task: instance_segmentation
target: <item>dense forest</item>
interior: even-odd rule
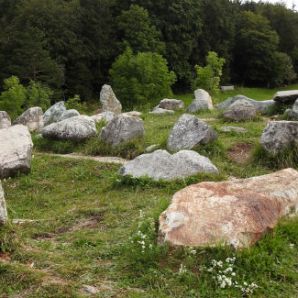
[[[25,86],[34,81],[38,81],[57,91],[57,97],[67,98],[78,93],[84,101],[97,98],[102,85],[111,81],[111,66],[129,47],[131,55],[145,52],[160,55],[167,61],[170,71],[175,73],[174,91],[190,90],[194,78],[196,65],[204,65],[208,52],[213,51],[225,59],[222,84],[232,84],[262,86],[270,87],[283,85],[295,80],[298,72],[298,13],[280,4],[270,4],[239,1],[217,0],[52,0],[0,0],[0,86],[3,80],[13,75],[17,76]]]

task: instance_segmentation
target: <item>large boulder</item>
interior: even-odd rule
[[[30,133],[27,127],[22,125],[17,125],[1,130],[0,131],[0,179],[9,177],[14,175],[19,172],[26,173],[30,171],[31,165],[32,153],[33,145]]]
[[[39,131],[44,127],[43,112],[41,108],[39,107],[32,107],[27,110],[20,116],[14,121],[14,124],[21,124],[27,126],[30,132]]]
[[[129,175],[135,178],[144,177],[149,177],[155,180],[172,180],[187,177],[201,173],[218,174],[218,170],[207,157],[202,156],[194,151],[187,150],[181,151],[173,155],[164,150],[157,150],[149,154],[144,154],[125,164],[120,170],[120,174],[124,176]]]
[[[288,91],[280,91],[276,93],[273,99],[275,101],[279,103],[286,104],[293,104],[298,98],[298,90],[292,90]]]
[[[176,111],[184,108],[184,102],[182,100],[172,99],[164,99],[159,103],[158,107],[162,109],[171,110]]]
[[[102,107],[102,111],[105,112],[112,112],[116,114],[120,114],[122,110],[122,106],[120,102],[117,98],[111,86],[109,85],[103,85],[100,95],[100,100]]]
[[[261,144],[264,149],[270,153],[275,154],[294,145],[298,146],[298,121],[272,121],[268,123],[268,124],[263,133],[261,137]]]
[[[74,117],[80,116],[80,114],[77,110],[73,109],[68,110],[64,111],[59,120],[60,121],[64,121],[62,120],[68,119]]]
[[[216,139],[217,135],[213,129],[206,123],[193,115],[183,114],[178,120],[174,126],[172,130],[168,139],[167,146],[168,150],[174,152],[185,149],[192,149],[196,146],[200,144],[206,144]]]
[[[225,182],[205,182],[190,186],[180,191],[175,194],[170,205],[166,211],[161,214],[160,218],[159,235],[160,242],[167,242],[171,245],[178,246],[189,246],[193,247],[210,246],[223,244],[230,245],[236,248],[248,247],[254,244],[267,232],[273,229],[277,224],[279,219],[291,213],[297,213],[298,209],[298,172],[292,169],[288,169],[267,175],[245,179],[233,180]]]
[[[276,104],[277,103],[273,100],[270,100],[258,101],[247,97],[243,95],[236,95],[238,96],[231,97],[229,98],[217,105],[217,108],[221,110],[225,110],[229,108],[232,104],[239,100],[244,100],[248,101],[252,104],[253,104],[259,113],[265,114],[269,112]]]
[[[187,110],[188,112],[193,113],[197,112],[200,110],[208,110],[206,109],[212,110],[213,108],[212,98],[208,92],[202,89],[198,89],[194,92],[195,98]]]
[[[157,107],[154,108],[153,111],[152,111],[148,114],[159,115],[172,114],[176,113],[172,110],[164,109],[157,106]]]
[[[2,225],[6,223],[8,219],[6,204],[5,197],[4,198],[4,193],[1,182],[0,180],[0,225]]]
[[[116,146],[127,142],[134,139],[144,137],[144,125],[143,121],[139,118],[121,114],[117,116],[110,121],[101,131],[101,137],[102,141],[113,146]]]
[[[232,104],[223,112],[223,116],[225,120],[232,121],[242,121],[253,120],[257,115],[257,110],[254,105],[250,102],[244,99],[239,99],[241,100],[238,100]]]
[[[7,112],[5,111],[0,111],[0,129],[7,128],[11,126],[11,120]]]
[[[93,119],[87,116],[78,116],[76,117],[72,117],[62,121],[55,123],[53,123],[43,128],[41,132],[44,138],[53,139],[63,140],[80,141],[85,140],[92,137],[96,135],[97,132],[95,122]]]
[[[66,110],[65,103],[62,101],[60,101],[49,108],[44,114],[43,118],[44,122],[44,126],[46,126],[52,123],[55,123],[61,120],[61,117]]]
[[[293,109],[288,109],[286,112],[287,115],[289,119],[294,120],[298,120],[298,99],[297,99],[294,104],[292,108]]]

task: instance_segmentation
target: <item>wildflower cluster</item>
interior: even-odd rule
[[[236,288],[240,289],[243,295],[248,295],[253,294],[254,291],[258,288],[257,284],[253,283],[249,284],[246,282],[241,283],[237,281],[238,277],[235,271],[235,263],[236,259],[237,258],[233,257],[232,258],[228,258],[227,257],[225,261],[218,260],[220,261],[214,260],[211,261],[211,265],[207,270],[207,272],[213,274],[212,278],[217,284],[221,289],[232,288]]]

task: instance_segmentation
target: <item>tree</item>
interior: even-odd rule
[[[204,68],[198,65],[195,67],[196,71],[197,77],[194,82],[194,87],[197,88],[201,88],[210,91],[211,93],[215,93],[219,91],[219,86],[222,75],[222,70],[225,63],[225,59],[224,58],[220,58],[216,52],[209,52],[207,57],[206,60],[207,64]]]
[[[275,58],[275,70],[274,68],[275,75],[272,84],[276,86],[280,86],[284,84],[288,84],[292,82],[296,79],[297,76],[294,70],[294,69],[291,57],[284,53],[280,52],[276,52],[274,56]]]
[[[125,52],[116,59],[111,68],[110,73],[113,88],[123,104],[127,108],[132,108],[136,106],[144,105],[148,104],[152,105],[164,97],[169,96],[172,94],[171,86],[174,84],[176,77],[174,73],[169,71],[168,69],[166,60],[159,54],[150,52],[134,54],[130,48],[127,48]]]
[[[123,36],[122,39],[122,48],[126,48],[128,45],[135,53],[140,52],[156,52],[162,54],[165,50],[165,44],[160,41],[161,35],[151,21],[149,14],[147,10],[137,5],[131,5],[129,10],[123,11],[116,21],[119,29]]]
[[[238,21],[239,31],[236,37],[234,52],[234,63],[233,67],[234,71],[234,78],[238,83],[254,85],[270,85],[274,81],[275,53],[278,49],[278,45],[279,39],[277,33],[271,28],[268,20],[262,16],[249,11],[246,11],[241,14]]]

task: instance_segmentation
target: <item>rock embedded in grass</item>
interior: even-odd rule
[[[210,142],[216,140],[217,136],[216,132],[205,122],[193,115],[187,114],[183,114],[178,120],[175,124],[173,128],[170,133],[167,144],[168,151],[176,152],[180,150],[188,149],[192,149],[196,146],[200,144],[206,144]]]
[[[270,121],[267,125],[261,137],[260,143],[265,150],[273,154],[276,154],[293,146],[298,146],[298,121]]]
[[[144,128],[144,124],[143,120],[137,117],[133,117],[128,115],[120,114],[112,119],[102,130],[100,136],[102,141],[113,146],[116,146],[130,141],[135,139],[142,138],[145,132]]]
[[[22,173],[26,173],[30,171],[31,165],[32,153],[33,145],[30,133],[27,127],[23,125],[16,125],[11,127],[0,130],[0,178],[5,178],[10,177],[20,172]]]
[[[2,225],[6,223],[8,219],[6,204],[4,193],[1,182],[0,180],[0,225]]]
[[[284,104],[293,104],[298,98],[298,90],[290,90],[288,91],[280,91],[275,94],[273,100],[276,102]]]
[[[122,106],[120,102],[117,98],[111,86],[109,85],[103,85],[102,89],[100,93],[100,102],[102,107],[102,111],[105,112],[112,112],[116,114],[120,114],[122,111]]]
[[[55,123],[61,120],[61,117],[66,110],[65,103],[62,101],[60,101],[52,106],[44,113],[43,118],[44,122],[44,126],[51,125],[49,124]]]
[[[7,128],[11,126],[11,121],[10,117],[6,111],[0,111],[0,129]]]
[[[41,108],[39,107],[32,107],[27,110],[14,121],[14,124],[21,124],[27,126],[30,132],[40,131],[44,126],[43,112]]]
[[[55,123],[53,123],[43,128],[41,132],[44,138],[53,139],[63,140],[80,141],[88,139],[95,136],[97,132],[95,122],[91,117],[85,116],[78,116],[74,117]]]
[[[218,174],[218,170],[207,157],[202,156],[195,151],[185,150],[179,152],[172,155],[165,150],[157,150],[149,154],[144,154],[125,164],[120,170],[120,174],[124,176],[132,176],[133,178],[148,177],[154,180],[173,180],[187,177],[199,174],[199,173]]]
[[[197,247],[212,246],[224,244],[238,248],[248,247],[254,244],[277,225],[279,219],[292,213],[296,214],[298,210],[298,172],[293,169],[287,169],[281,171],[262,176],[254,177],[246,179],[240,179],[224,182],[204,182],[190,186],[180,191],[175,194],[170,205],[166,211],[161,214],[159,222],[159,238],[160,242],[167,242],[171,245],[178,246],[186,246]]]
[[[249,132],[246,130],[248,129],[242,128],[244,127],[230,126],[222,126],[220,129],[221,132],[228,133],[237,133],[241,134]]]
[[[184,108],[184,102],[182,100],[172,99],[166,99],[168,98],[164,99],[159,103],[158,107],[162,109],[171,110],[175,111],[180,110]]]
[[[240,99],[235,102],[228,107],[223,113],[223,117],[225,120],[238,122],[241,121],[247,121],[255,119],[257,115],[257,110],[254,105],[250,102],[244,99]]]
[[[191,113],[195,113],[201,110],[213,110],[213,104],[212,99],[209,93],[206,91],[202,89],[198,89],[194,92],[195,98],[187,109],[187,112]]]
[[[155,107],[153,110],[153,111],[150,112],[150,114],[159,115],[169,114],[173,114],[176,113],[172,110],[164,109],[159,107]]]

